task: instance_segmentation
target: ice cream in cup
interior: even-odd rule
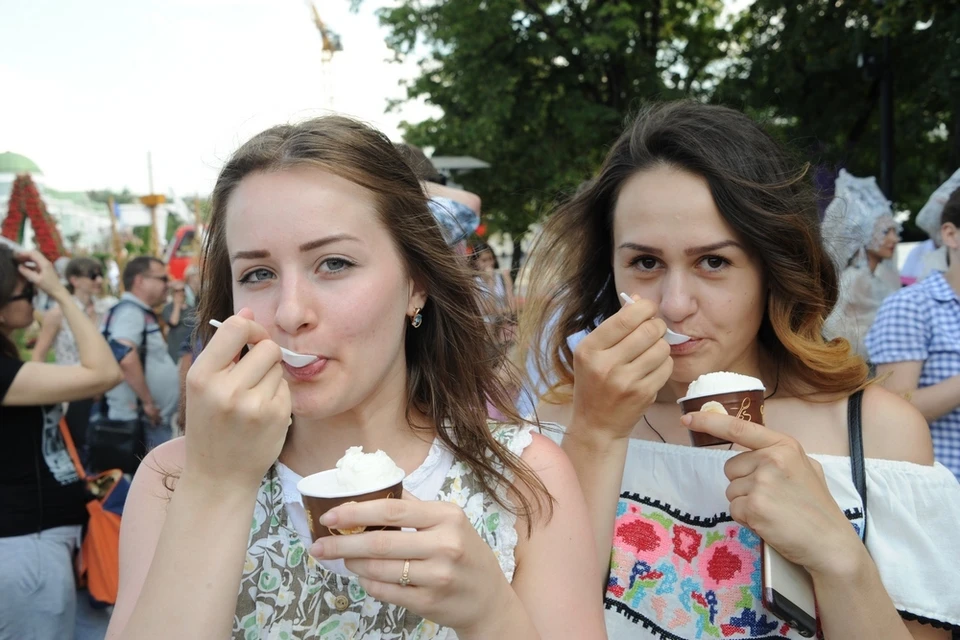
[[[759,379],[745,375],[729,372],[715,372],[702,375],[690,384],[685,397],[678,400],[683,414],[700,411],[723,413],[758,424],[764,424],[763,412],[765,387]],[[730,442],[706,433],[690,431],[692,445],[698,447],[725,444]]]
[[[297,487],[301,495],[312,535],[314,540],[331,535],[346,535],[360,533],[367,530],[398,530],[397,527],[385,526],[346,529],[328,528],[318,521],[328,511],[342,504],[391,498],[401,498],[405,473],[385,452],[379,450],[374,453],[363,453],[362,447],[350,447],[337,463],[335,468],[307,476],[299,481]]]

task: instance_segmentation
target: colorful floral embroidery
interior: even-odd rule
[[[658,637],[671,640],[713,638],[801,638],[798,634],[764,608],[761,597],[761,567],[760,538],[725,514],[704,518],[685,514],[657,501],[625,493],[618,504],[605,606],[654,632]],[[863,519],[859,510],[847,512],[848,519]],[[853,525],[859,531],[859,522]]]

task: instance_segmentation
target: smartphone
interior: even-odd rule
[[[815,594],[811,577],[804,568],[787,560],[773,548],[761,541],[762,565],[762,587],[763,603],[766,608],[793,628],[803,637],[813,637],[817,630],[817,619]]]

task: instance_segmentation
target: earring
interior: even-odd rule
[[[421,312],[422,308],[415,308],[415,315],[411,321],[411,325],[414,329],[419,328],[422,324],[423,318]]]

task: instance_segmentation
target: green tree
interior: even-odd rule
[[[407,85],[407,99],[421,98],[443,110],[443,117],[404,125],[405,138],[412,143],[435,148],[436,155],[472,155],[491,163],[491,169],[458,175],[457,181],[483,197],[485,221],[491,229],[510,232],[517,242],[559,192],[572,191],[595,170],[607,148],[620,132],[625,116],[644,99],[708,96],[718,82],[729,34],[719,26],[722,0],[669,0],[585,2],[581,0],[449,0],[443,2],[404,1],[380,12],[381,22],[389,28],[388,43],[400,58],[427,52],[419,61],[420,75]]]
[[[137,197],[130,192],[128,188],[124,188],[122,192],[117,192],[107,189],[86,191],[91,201],[98,203],[108,203],[111,196],[117,204],[127,204],[137,202]]]
[[[775,0],[755,0],[734,25],[738,53],[713,99],[746,109],[752,114],[768,121],[783,138],[798,146],[818,166],[823,185],[829,187],[836,170],[842,166],[859,175],[880,174],[880,68],[883,36],[890,36],[892,73],[894,81],[895,155],[894,203],[916,213],[933,190],[960,165],[960,38],[960,2],[954,0],[814,0],[786,3]]]

